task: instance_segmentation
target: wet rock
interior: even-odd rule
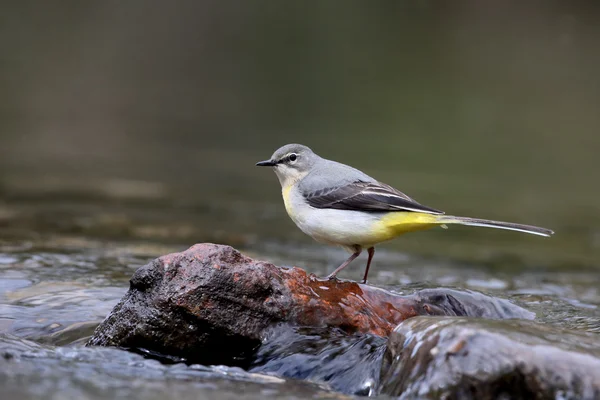
[[[491,321],[460,318],[440,318],[418,317],[403,322],[392,332],[384,358],[381,377],[381,393],[402,398],[487,399],[600,399],[600,343],[596,335],[571,332],[526,321]]]
[[[346,333],[367,333],[386,337],[396,325],[407,318],[419,315],[450,315],[495,318],[532,318],[533,314],[505,300],[494,299],[478,293],[441,289],[424,290],[409,296],[402,296],[373,287],[352,282],[319,279],[298,268],[280,268],[266,262],[256,261],[242,255],[231,247],[212,244],[198,244],[183,252],[162,256],[136,271],[130,282],[130,289],[105,320],[96,330],[88,345],[119,346],[149,353],[166,355],[177,361],[184,359],[190,362],[249,366],[252,356],[265,338],[267,328],[283,323],[300,326],[338,328]]]
[[[287,380],[268,375],[247,372],[237,367],[189,365],[182,364],[166,365],[120,349],[99,347],[87,348],[76,346],[61,347],[41,346],[37,343],[0,332],[0,398],[4,400],[15,399],[71,399],[94,400],[121,399],[134,400],[197,399],[254,399],[258,400],[273,399],[344,399],[339,393],[331,392],[326,386],[295,380]]]
[[[328,384],[332,389],[349,394],[366,396],[374,394],[378,386],[381,363],[388,339],[379,336],[368,334],[359,334],[349,335],[339,329],[282,326],[272,329],[254,357],[250,372],[267,373],[279,376]]]

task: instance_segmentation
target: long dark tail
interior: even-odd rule
[[[485,227],[509,230],[522,232],[536,235],[548,237],[554,234],[554,231],[545,228],[534,226],[506,222],[464,217],[452,216],[439,215],[436,221],[442,224],[457,224],[471,226]]]

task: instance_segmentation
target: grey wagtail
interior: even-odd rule
[[[259,162],[255,165],[273,167],[281,185],[283,199],[287,213],[297,226],[305,233],[319,242],[343,247],[353,254],[327,277],[334,280],[337,274],[362,253],[362,249],[367,248],[368,258],[363,282],[366,283],[375,245],[392,239],[404,233],[452,224],[496,228],[517,231],[546,237],[554,234],[552,230],[534,226],[473,218],[444,215],[442,211],[423,205],[401,192],[388,185],[381,182],[352,167],[320,157],[309,148],[299,144],[288,144],[275,151],[269,160]]]

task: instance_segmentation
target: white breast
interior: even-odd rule
[[[297,189],[293,187],[282,190],[285,206],[289,216],[303,232],[320,242],[334,245],[349,246],[359,245],[365,247],[372,245],[378,242],[373,231],[372,227],[381,217],[383,213],[369,213],[354,211],[331,209],[320,209],[312,207],[305,202]]]

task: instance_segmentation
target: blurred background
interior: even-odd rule
[[[175,1],[144,0],[88,2],[3,2],[0,18],[1,73],[0,78],[0,233],[4,239],[56,235],[139,240],[186,245],[207,240],[273,253],[309,246],[308,253],[329,251],[302,234],[286,216],[274,173],[254,167],[254,162],[268,158],[277,147],[290,142],[305,143],[322,156],[351,164],[402,190],[423,203],[455,214],[541,225],[558,231],[551,240],[511,233],[460,227],[413,234],[384,246],[389,250],[430,257],[539,266],[597,267],[600,253],[600,163],[600,74],[600,6],[594,2],[535,1],[531,2],[469,2],[397,1],[381,2]]]

